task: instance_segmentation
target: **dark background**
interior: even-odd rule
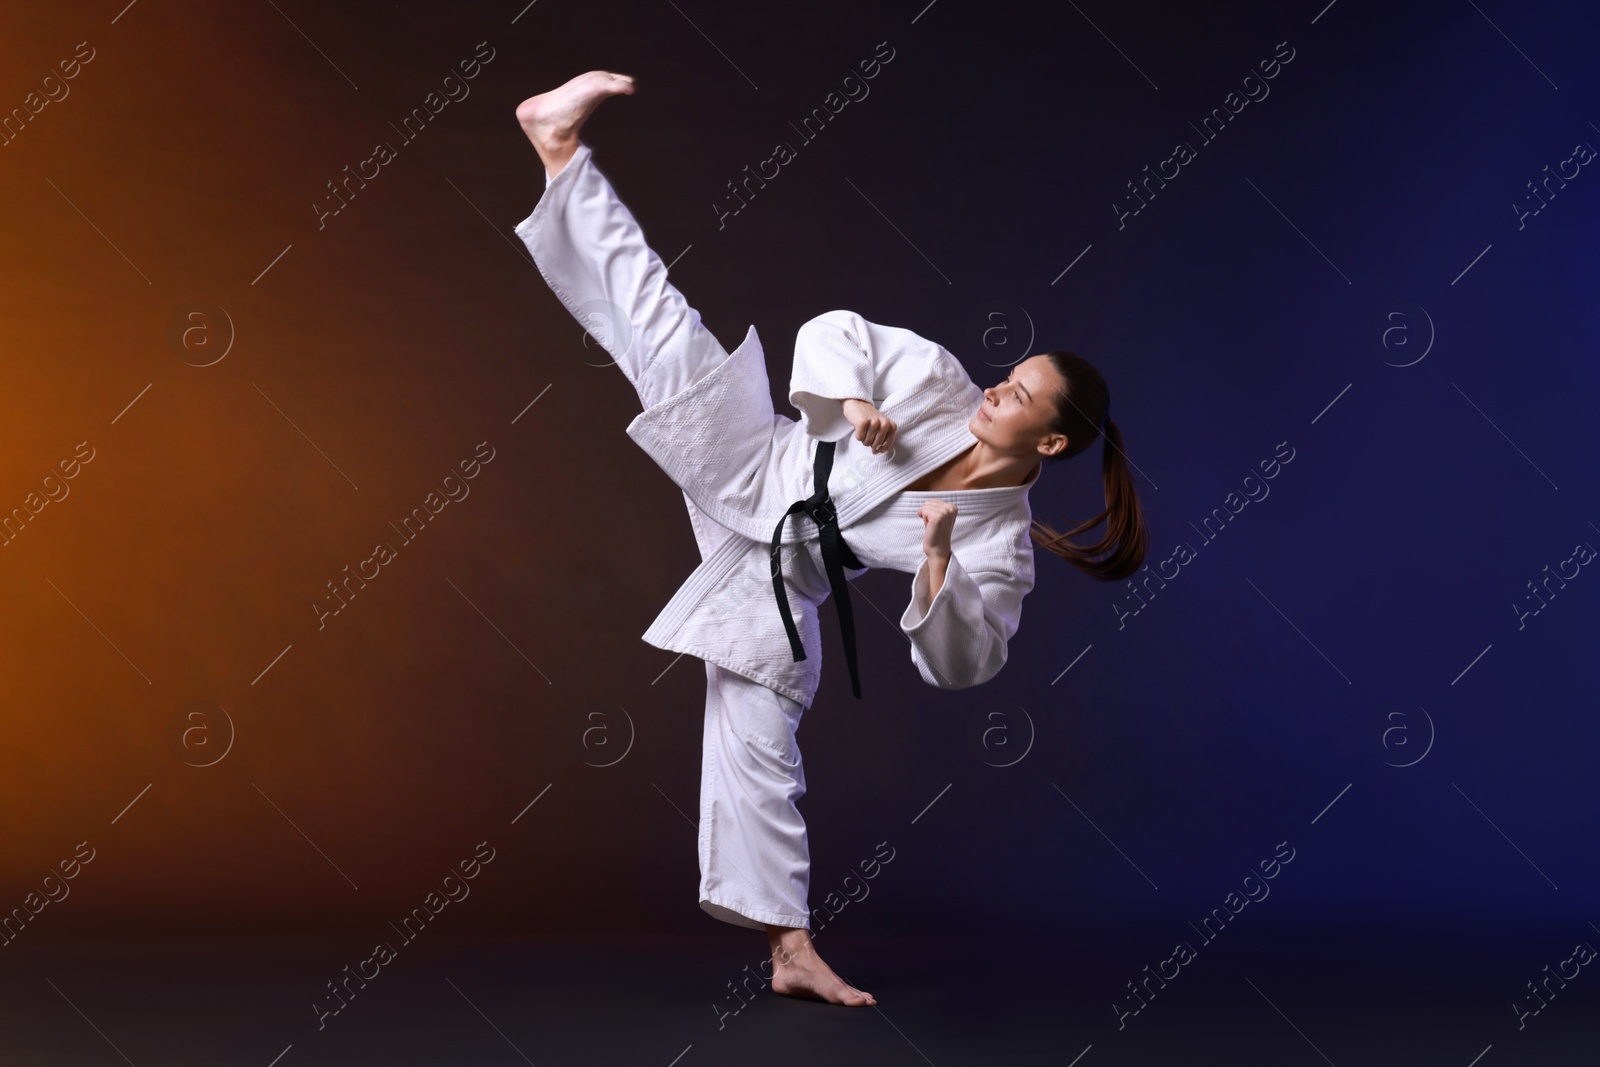
[[[1594,442],[1597,194],[1587,165],[1533,217],[1529,184],[1599,138],[1593,13],[1581,4],[762,4],[113,4],[13,8],[0,39],[0,109],[16,108],[85,39],[95,57],[0,150],[2,509],[20,508],[82,440],[95,455],[0,551],[7,712],[0,752],[0,909],[17,908],[84,841],[95,856],[0,952],[6,991],[0,1062],[151,1062],[389,1062],[554,1062],[713,1062],[829,1056],[866,1062],[1389,1062],[1592,1062],[1597,979],[1581,972],[1535,1017],[1527,983],[1600,937],[1596,857],[1595,580],[1586,566],[1535,615],[1530,585],[1600,537]],[[512,115],[517,102],[593,67],[634,74],[638,93],[606,103],[583,136],[708,326],[730,347],[757,326],[781,412],[795,327],[834,307],[939,340],[986,386],[1027,353],[1070,347],[1106,375],[1152,533],[1150,572],[1184,542],[1195,554],[1141,609],[1125,583],[1096,583],[1043,551],[1006,670],[982,688],[944,693],[921,683],[895,626],[910,576],[876,571],[856,583],[865,697],[854,701],[837,654],[803,726],[814,908],[885,841],[896,856],[817,944],[883,1011],[851,1013],[758,996],[753,1024],[706,1013],[763,943],[698,911],[694,824],[704,671],[637,639],[698,559],[679,492],[624,435],[638,401],[545,286],[512,229],[538,202],[544,172]],[[485,840],[496,857],[373,989],[320,1031],[303,1007]],[[495,458],[339,615],[320,626],[312,605],[484,440]],[[1058,529],[1099,511],[1098,449],[1047,472],[1029,500]],[[1212,945],[1192,929],[1283,842],[1295,857]],[[494,57],[411,143],[392,128],[482,42]],[[812,143],[791,129],[883,43],[895,55]],[[1282,41],[1295,55],[1212,143],[1193,131]],[[381,139],[398,155],[320,230],[313,205]],[[786,139],[799,153],[740,213],[717,222],[727,185]],[[1120,229],[1114,205],[1182,139],[1197,156]],[[1143,1012],[1125,986],[1185,939],[1200,953]],[[1228,514],[1258,463],[1293,449],[1262,500]]]

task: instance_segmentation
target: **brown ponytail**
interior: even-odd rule
[[[1081,571],[1102,581],[1116,581],[1130,576],[1142,566],[1147,550],[1148,532],[1125,456],[1121,432],[1109,416],[1109,390],[1102,375],[1086,360],[1069,351],[1052,351],[1047,354],[1067,385],[1055,398],[1057,413],[1049,428],[1068,437],[1068,447],[1047,458],[1051,462],[1063,461],[1087,449],[1097,437],[1104,440],[1101,463],[1106,509],[1062,533],[1036,518],[1030,531],[1035,544],[1057,555]],[[1079,545],[1069,539],[1102,523],[1106,524],[1104,535],[1092,545]]]

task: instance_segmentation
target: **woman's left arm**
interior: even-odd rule
[[[912,581],[912,599],[901,618],[900,627],[911,642],[913,659],[926,683],[943,688],[964,688],[981,684],[996,675],[1008,658],[1008,643],[1019,625],[1022,601],[1033,586],[1031,568],[981,569],[970,573],[949,547],[957,508],[943,501],[928,500],[920,511],[925,522],[924,558]]]

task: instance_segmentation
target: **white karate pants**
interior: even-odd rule
[[[797,702],[739,674],[706,662],[707,691],[704,721],[698,841],[701,909],[724,922],[760,929],[766,924],[809,928],[808,897],[810,865],[806,827],[796,804],[806,790],[797,733],[804,708]],[[647,245],[639,225],[592,160],[589,146],[580,143],[575,154],[548,184],[532,214],[515,228],[551,289],[598,343],[612,356],[647,408],[688,387],[729,356],[667,277],[666,265]],[[706,515],[684,494],[702,559],[734,534]]]

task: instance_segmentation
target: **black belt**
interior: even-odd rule
[[[856,653],[855,636],[848,584],[843,572],[845,566],[859,570],[863,566],[843,539],[827,486],[836,442],[826,441],[818,444],[814,462],[814,494],[791,505],[777,524],[771,544],[772,575],[778,605],[795,661],[805,660],[806,655],[791,615],[781,568],[780,541],[787,518],[799,512],[807,513],[819,528],[821,552],[832,594],[836,603],[853,692],[857,699],[861,696]]]

